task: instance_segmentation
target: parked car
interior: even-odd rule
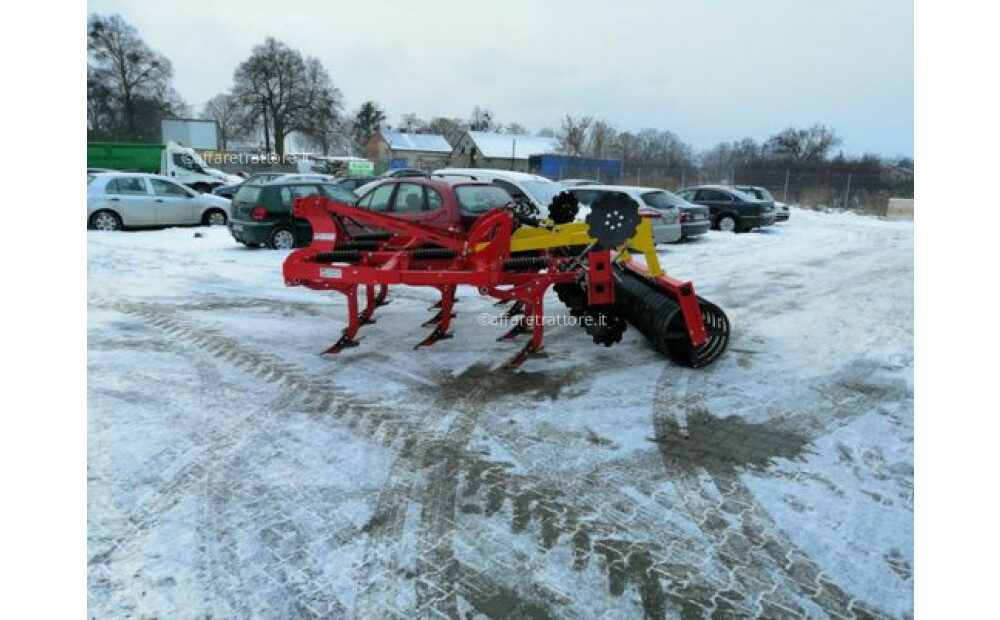
[[[398,168],[387,170],[378,176],[381,178],[392,178],[415,177],[425,177],[430,176],[428,172],[422,170],[410,168]]]
[[[601,182],[593,180],[583,179],[560,179],[558,182],[565,187],[576,187],[586,185],[601,185]]]
[[[295,198],[322,195],[346,204],[354,204],[358,197],[352,192],[328,181],[312,180],[296,180],[282,177],[269,182],[246,182],[236,193],[233,200],[229,230],[236,241],[250,247],[266,246],[272,249],[289,249],[310,244],[312,240],[312,230],[308,220],[292,217],[292,203]]]
[[[223,198],[197,192],[165,176],[139,173],[110,172],[106,173],[88,174],[87,207],[88,228],[100,230],[119,230],[125,228],[155,227],[181,225],[223,225],[229,220],[230,202]]]
[[[773,196],[766,188],[759,186],[734,186],[734,188],[751,195],[761,200],[772,201],[775,207],[775,222],[783,222],[790,220],[790,211],[789,206],[785,203],[775,200]]]
[[[337,180],[336,183],[341,186],[352,191],[358,190],[362,186],[377,180],[381,180],[377,177],[365,176],[352,176],[348,177],[343,177]]]
[[[774,202],[761,200],[728,186],[718,185],[704,185],[680,190],[676,193],[684,200],[709,207],[712,227],[727,232],[746,232],[753,229],[772,225],[775,220]]]
[[[333,175],[321,173],[314,173],[308,172],[306,173],[289,173],[282,177],[282,179],[292,182],[297,181],[313,181],[335,183],[339,180]]]
[[[611,193],[626,194],[640,205],[639,212],[641,216],[651,218],[654,239],[655,243],[670,243],[679,241],[684,237],[681,221],[681,209],[667,196],[665,191],[657,188],[625,186],[621,185],[589,185],[581,187],[571,187],[568,191],[575,196],[582,205],[588,207],[605,195]]]
[[[710,208],[689,202],[677,195],[667,190],[660,190],[661,193],[657,194],[656,200],[676,206],[681,210],[680,219],[682,230],[683,239],[690,239],[706,234],[711,226]]]
[[[539,209],[540,216],[547,217],[548,213],[548,208],[555,196],[567,189],[562,185],[542,176],[521,172],[505,170],[473,168],[445,168],[434,171],[434,176],[445,178],[452,177],[461,178],[492,183],[501,187],[515,199],[528,201]],[[577,220],[582,220],[584,213],[577,215]]]
[[[439,228],[456,231],[468,231],[476,220],[490,210],[512,202],[512,196],[502,188],[490,183],[461,177],[439,178],[406,177],[393,179],[385,179],[361,195],[356,204],[358,208],[385,213]],[[348,221],[346,225],[350,233],[362,232],[361,228]]]
[[[213,194],[226,198],[231,200],[240,187],[245,183],[250,182],[267,182],[283,176],[288,173],[278,172],[264,172],[254,174],[243,181],[239,183],[222,186],[218,187],[213,190]]]

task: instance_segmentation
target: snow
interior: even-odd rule
[[[380,133],[392,150],[436,152],[443,153],[451,153],[452,147],[443,135],[435,134],[418,134],[395,131],[384,130]]]
[[[472,290],[460,290],[453,338],[415,352],[436,295],[425,289],[393,289],[375,325],[363,327],[361,345],[331,360],[315,355],[335,340],[344,324],[342,296],[283,286],[281,253],[238,246],[223,227],[116,233],[88,232],[88,534],[90,614],[100,618],[233,616],[419,617],[463,611],[543,611],[552,617],[630,617],[686,608],[721,611],[728,603],[745,616],[781,606],[804,616],[851,616],[858,607],[892,618],[913,612],[913,223],[791,208],[791,220],[748,235],[711,232],[699,241],[661,247],[662,265],[726,311],[734,328],[729,350],[712,368],[694,371],[672,366],[631,329],[615,348],[594,347],[582,329],[561,324],[546,331],[546,358],[531,359],[516,373],[500,367],[517,346],[495,340],[505,328],[480,326],[476,315],[503,311]],[[552,294],[546,312],[566,314]]]
[[[489,158],[504,158],[525,159],[532,155],[556,152],[558,145],[558,139],[539,136],[504,134],[490,132],[468,131],[469,136],[476,145],[482,157]]]

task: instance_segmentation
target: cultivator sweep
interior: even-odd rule
[[[696,295],[692,283],[665,275],[656,257],[650,221],[639,216],[637,202],[622,194],[610,194],[595,202],[585,222],[572,222],[578,207],[567,192],[554,201],[550,219],[540,220],[517,203],[485,213],[467,233],[439,229],[404,219],[335,202],[320,196],[295,199],[293,215],[309,220],[313,230],[312,246],[291,252],[283,266],[285,285],[337,291],[346,295],[349,321],[340,338],[325,354],[334,354],[358,344],[357,334],[361,326],[375,322],[375,309],[387,303],[388,287],[395,285],[434,287],[442,295],[435,316],[424,325],[434,325],[432,332],[414,347],[429,346],[449,337],[457,286],[469,286],[510,306],[503,317],[514,326],[498,340],[509,340],[530,332],[530,339],[510,363],[516,365],[541,352],[544,329],[543,299],[550,286],[596,343],[607,346],[617,343],[630,323],[655,347],[680,365],[700,368],[719,358],[729,339],[729,322],[721,309]],[[376,232],[349,235],[347,221]],[[364,287],[365,307],[359,311],[359,288]]]

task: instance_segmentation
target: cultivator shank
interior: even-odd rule
[[[426,323],[434,329],[414,347],[429,346],[449,337],[457,286],[471,286],[504,304],[511,304],[505,316],[514,326],[499,340],[510,340],[529,332],[531,338],[511,362],[516,365],[541,351],[544,331],[544,294],[551,287],[581,322],[597,344],[609,346],[619,341],[630,322],[657,348],[681,364],[693,367],[704,366],[719,357],[728,341],[728,322],[720,309],[696,296],[692,285],[663,274],[655,254],[649,222],[638,217],[638,205],[629,199],[595,203],[586,222],[559,224],[529,220],[506,208],[494,209],[479,218],[468,234],[441,229],[313,196],[294,201],[294,216],[310,220],[313,231],[312,246],[291,252],[283,266],[285,285],[338,291],[347,297],[348,323],[338,342],[323,352],[333,354],[358,344],[357,334],[361,326],[375,322],[375,309],[387,303],[388,287],[395,285],[437,288],[441,296],[436,315]],[[349,235],[345,222],[381,232]],[[359,312],[358,296],[363,286],[365,305]],[[645,266],[634,260],[632,254],[645,255]]]

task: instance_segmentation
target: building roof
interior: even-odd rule
[[[500,158],[525,160],[531,155],[555,152],[558,148],[558,140],[553,138],[525,135],[504,134],[489,132],[468,131],[469,136],[482,156],[488,158]]]
[[[379,133],[392,150],[434,152],[447,154],[452,152],[452,147],[442,135],[434,134],[418,134],[387,130],[383,130]]]

